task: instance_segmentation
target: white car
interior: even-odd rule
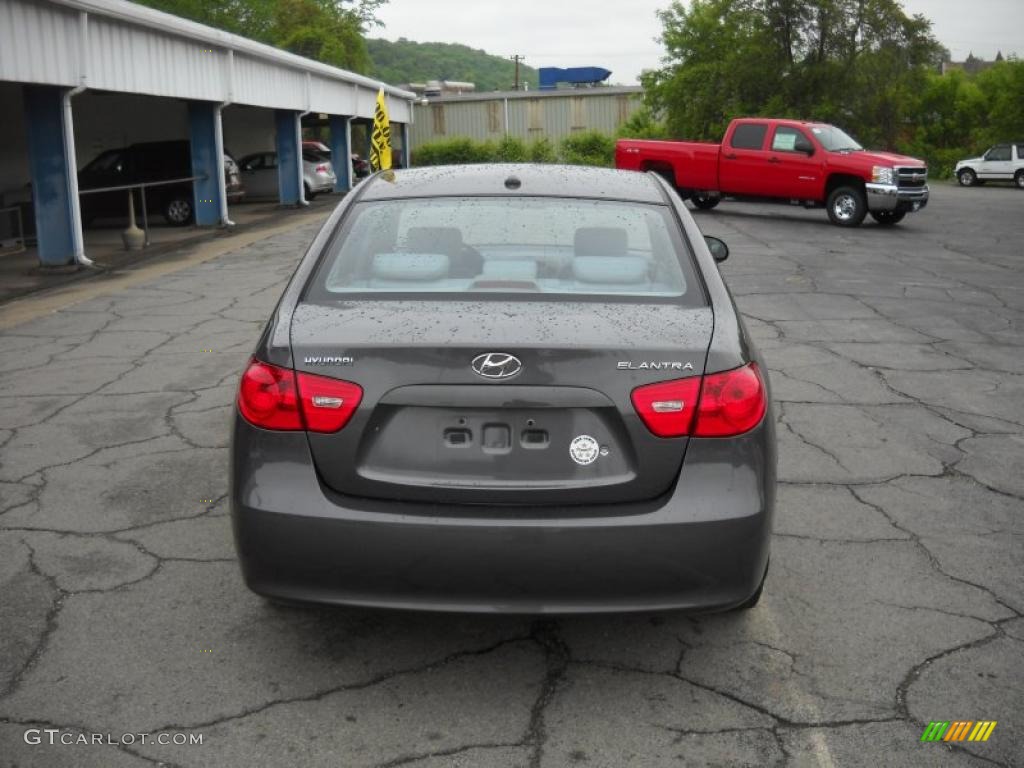
[[[1017,187],[1024,189],[1024,141],[1014,143],[1003,143],[993,146],[980,157],[963,160],[956,164],[954,173],[961,186],[972,186],[989,181],[1013,181]]]
[[[278,172],[276,152],[263,152],[246,156],[239,162],[246,191],[249,197],[278,197]],[[312,200],[319,192],[331,192],[334,188],[336,177],[331,162],[308,150],[303,150],[303,183],[306,200]]]

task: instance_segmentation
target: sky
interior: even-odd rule
[[[377,12],[385,27],[370,32],[370,36],[391,39],[402,37],[415,41],[462,43],[496,55],[511,56],[519,53],[531,67],[552,66],[601,66],[613,71],[609,83],[633,84],[643,69],[658,67],[664,50],[656,40],[662,29],[655,12],[668,6],[668,0],[506,0],[391,0]],[[952,52],[953,60],[964,60],[970,51],[980,58],[993,59],[998,49],[1024,58],[1024,44],[1020,32],[1024,24],[1024,0],[901,0],[907,13],[920,13],[932,20],[935,37]]]

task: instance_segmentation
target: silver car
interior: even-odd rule
[[[246,156],[239,163],[246,192],[249,197],[278,197],[278,165],[276,152],[262,152]],[[316,153],[303,150],[303,183],[306,199],[311,200],[319,193],[332,191],[337,180],[331,162]]]

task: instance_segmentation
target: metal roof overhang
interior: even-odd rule
[[[391,120],[410,123],[412,102],[417,95],[369,78],[124,0],[0,0],[0,80],[135,93],[173,98],[192,99],[372,118],[378,89],[385,89]]]

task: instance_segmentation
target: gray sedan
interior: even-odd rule
[[[241,378],[233,427],[231,509],[242,570],[249,588],[272,599],[438,610],[545,613],[670,609],[723,610],[750,607],[758,601],[767,571],[775,489],[775,441],[766,374],[715,263],[729,255],[723,242],[703,238],[678,195],[657,175],[593,168],[517,165],[480,165],[394,171],[372,176],[341,202],[319,233],[293,276]]]

